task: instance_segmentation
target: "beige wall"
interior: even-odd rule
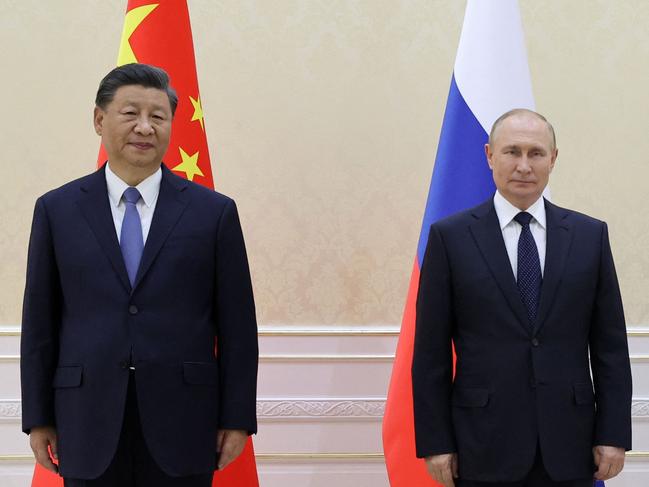
[[[424,0],[264,0],[232,1],[190,0],[199,78],[217,189],[238,200],[251,260],[260,323],[345,325],[400,322],[463,16],[464,2]],[[537,107],[555,123],[561,153],[552,181],[554,201],[608,220],[629,323],[649,324],[649,245],[647,182],[649,178],[649,33],[649,4],[643,0],[607,1],[520,0]],[[42,192],[93,170],[99,143],[91,127],[92,102],[98,81],[115,63],[126,1],[85,0],[54,2],[39,0],[0,0],[0,90],[4,95],[0,125],[0,324],[19,324],[29,226],[34,199]]]

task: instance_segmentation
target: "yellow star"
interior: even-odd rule
[[[138,62],[136,57],[129,43],[130,37],[140,24],[159,4],[151,4],[138,7],[131,10],[126,13],[119,51],[118,55],[117,66],[121,66],[126,64]]]
[[[198,161],[199,151],[190,156],[179,146],[180,155],[181,153],[182,162],[173,168],[174,171],[181,171],[186,173],[186,178],[192,182],[195,175],[205,176],[201,170],[198,166]]]
[[[189,96],[191,102],[194,108],[194,112],[191,121],[199,120],[202,130],[204,131],[203,113],[200,99],[200,95],[196,100]]]

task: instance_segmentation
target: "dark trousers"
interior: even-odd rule
[[[525,478],[517,482],[480,482],[458,479],[455,482],[456,487],[593,487],[594,481],[592,478],[588,479],[575,480],[560,482],[552,480],[544,467],[540,451],[540,447],[537,447],[536,459],[532,468]]]
[[[137,405],[134,373],[130,374],[124,421],[118,446],[114,457],[106,471],[97,479],[89,480],[64,478],[64,487],[211,487],[213,473],[181,477],[171,477],[164,473],[158,466],[150,454],[143,436]]]

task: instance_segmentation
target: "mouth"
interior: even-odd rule
[[[154,148],[153,144],[144,142],[130,142],[129,144],[140,150],[148,150]]]

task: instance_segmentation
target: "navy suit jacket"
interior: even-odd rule
[[[545,201],[547,220],[547,241],[544,274],[536,327],[532,331],[510,264],[492,199],[477,207],[432,224],[422,267],[417,305],[416,333],[412,373],[417,456],[457,452],[461,479],[495,482],[518,481],[532,468],[538,443],[547,472],[557,481],[593,477],[593,445],[608,445],[631,449],[631,377],[623,309],[605,223]],[[457,359],[454,380],[451,341],[455,347]]]
[[[101,475],[111,461],[119,440],[131,363],[135,368],[138,405],[144,434],[152,455],[164,472],[176,476],[210,472],[215,466],[217,429],[241,429],[256,432],[257,331],[253,296],[244,242],[234,200],[180,178],[163,166],[160,191],[137,277],[132,287],[129,282],[111,215],[104,169],[52,191],[37,199],[30,240],[21,339],[22,420],[25,433],[35,426],[56,426],[61,474],[65,477],[90,479]]]

